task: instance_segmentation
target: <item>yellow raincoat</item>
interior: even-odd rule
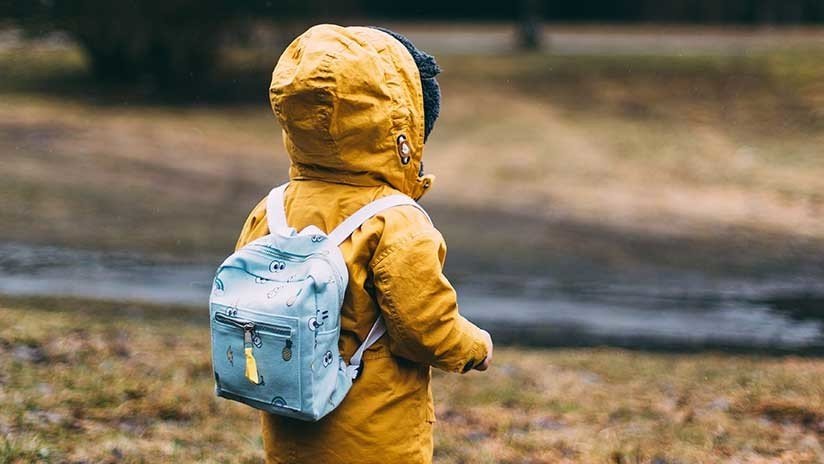
[[[487,356],[480,329],[459,315],[455,291],[441,272],[446,250],[442,236],[416,208],[404,206],[387,210],[368,221],[340,246],[350,275],[342,312],[340,349],[347,361],[362,341],[379,314],[384,317],[388,332],[365,353],[362,373],[340,406],[317,423],[304,422],[263,413],[262,418],[263,439],[268,463],[428,463],[433,458],[432,425],[435,419],[430,384],[430,366],[453,372],[466,372]],[[431,186],[432,176],[419,176],[424,138],[423,98],[417,66],[404,46],[388,34],[371,28],[322,25],[309,29],[287,48],[274,69],[270,92],[271,105],[283,129],[283,138],[291,160],[290,183],[284,198],[288,223],[299,230],[313,224],[328,232],[362,206],[380,197],[401,192],[417,199]],[[268,233],[264,200],[260,202],[248,218],[236,246],[240,247]]]

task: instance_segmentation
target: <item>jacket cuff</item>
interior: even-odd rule
[[[486,344],[484,342],[479,328],[461,316],[462,326],[463,324],[462,330],[465,335],[473,339],[469,358],[464,365],[461,371],[462,373],[466,373],[470,371],[485,360],[488,355]]]

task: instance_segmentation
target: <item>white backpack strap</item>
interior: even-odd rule
[[[382,317],[379,316],[368,333],[367,337],[350,359],[349,365],[347,367],[347,371],[350,377],[354,380],[358,375],[362,360],[363,353],[383,336],[386,332],[386,328]]]
[[[394,194],[378,199],[364,206],[345,220],[328,235],[331,242],[339,245],[344,241],[367,220],[386,209],[397,206],[407,205],[415,207],[423,213],[431,223],[431,220],[425,210],[416,202],[408,196],[401,194]]]
[[[271,190],[267,198],[266,207],[266,212],[268,227],[271,234],[278,230],[289,228],[286,219],[284,203],[284,192],[288,185],[288,182]]]
[[[422,212],[431,223],[431,220],[425,210],[416,202],[406,195],[397,194],[384,197],[367,204],[344,221],[328,235],[330,242],[339,245],[367,220],[379,213],[391,207],[406,205],[415,207]],[[357,377],[362,360],[363,353],[383,336],[386,330],[383,319],[380,315],[373,325],[366,338],[350,359],[347,371],[353,380]]]

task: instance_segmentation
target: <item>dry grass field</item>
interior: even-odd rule
[[[824,360],[792,357],[765,357],[719,354],[675,355],[601,349],[541,349],[500,348],[494,368],[486,373],[434,376],[438,421],[436,425],[436,463],[690,463],[727,462],[750,463],[820,463],[824,455]],[[26,300],[2,299],[0,307],[0,355],[0,463],[259,462],[262,454],[256,413],[246,407],[214,397],[210,367],[208,330],[200,310],[119,303],[40,299]]]
[[[715,258],[739,270],[817,263],[824,237],[824,161],[819,152],[824,143],[824,91],[819,78],[824,68],[821,51],[796,49],[741,55],[685,55],[558,56],[546,55],[442,55],[444,112],[426,149],[426,169],[438,176],[436,188],[424,199],[453,241],[470,249],[484,240],[496,247],[494,231],[478,238],[477,224],[465,224],[440,211],[469,211],[495,225],[536,223],[529,240],[531,250],[569,250],[598,259],[662,259],[665,264],[709,268]],[[240,78],[229,73],[223,84],[251,98],[244,104],[200,97],[184,105],[140,98],[139,87],[97,89],[84,77],[85,61],[77,49],[1,50],[0,73],[8,77],[0,86],[0,178],[3,203],[1,239],[211,258],[226,252],[249,208],[274,184],[285,179],[287,162],[278,128],[266,103],[266,82],[273,57],[247,52],[228,52],[225,68],[242,72]],[[629,252],[625,237],[637,238],[643,246],[663,248],[650,253]]]

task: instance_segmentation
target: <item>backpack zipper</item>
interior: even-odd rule
[[[292,331],[290,327],[286,326],[255,322],[240,319],[229,316],[223,313],[217,312],[214,317],[215,321],[226,324],[233,325],[244,330],[244,332],[253,334],[259,328],[263,329],[266,332],[282,337],[291,338]]]
[[[305,255],[292,253],[276,249],[272,247],[265,245],[257,245],[253,248],[269,256],[295,261],[305,261],[310,258],[316,256],[323,255],[323,253],[313,253]]]

